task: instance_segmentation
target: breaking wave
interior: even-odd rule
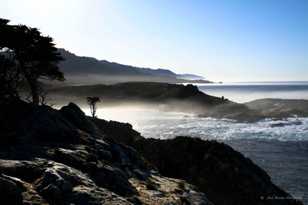
[[[286,141],[308,141],[308,118],[289,118],[282,120],[277,120],[267,119],[254,123],[240,123],[227,119],[202,118],[192,115],[182,113],[170,112],[164,112],[153,110],[138,108],[108,108],[104,109],[99,109],[98,112],[99,117],[110,120],[114,120],[131,123],[135,129],[139,131],[144,136],[150,138],[159,138],[163,139],[172,138],[176,136],[184,136],[199,137],[205,139],[225,140],[244,139],[264,139]]]

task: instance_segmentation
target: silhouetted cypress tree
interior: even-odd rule
[[[43,36],[38,29],[25,26],[26,25],[8,25],[9,21],[4,19],[0,19],[0,50],[8,50],[15,55],[13,60],[18,68],[18,74],[22,76],[26,81],[29,86],[31,93],[32,97],[32,101],[35,105],[40,103],[39,88],[38,79],[43,78],[53,80],[64,80],[63,73],[59,69],[57,63],[63,59],[54,44],[52,38],[47,36]]]
[[[90,107],[91,114],[94,119],[96,116],[96,105],[99,101],[100,103],[100,98],[98,97],[87,97],[87,101]]]

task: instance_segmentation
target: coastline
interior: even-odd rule
[[[55,110],[47,106],[36,106],[19,101],[5,102],[1,107],[1,119],[6,119],[1,127],[4,135],[1,139],[1,144],[7,146],[1,149],[0,169],[2,174],[0,178],[0,184],[4,189],[9,203],[33,200],[40,203],[46,202],[63,202],[79,204],[97,204],[92,201],[104,200],[111,204],[154,204],[154,200],[160,204],[181,204],[185,203],[196,204],[211,204],[224,205],[249,203],[254,204],[301,204],[284,191],[272,183],[268,174],[249,159],[225,144],[186,137],[179,137],[173,140],[163,140],[145,139],[128,124],[89,118],[73,102],[59,110]],[[281,200],[272,200],[273,196]],[[9,185],[11,189],[5,189]],[[28,141],[33,143],[24,143]]]
[[[50,96],[48,99],[51,103],[56,102],[64,104],[73,101],[79,104],[84,104],[86,96],[97,96],[104,100],[104,106],[112,106],[130,104],[148,105],[157,108],[164,108],[170,111],[184,111],[188,113],[192,113],[197,114],[202,117],[227,118],[245,122],[255,122],[267,118],[284,118],[296,116],[301,117],[308,117],[308,100],[302,100],[295,102],[282,99],[263,99],[254,101],[247,103],[239,103],[228,100],[228,96],[214,96],[206,94],[206,92],[193,85],[180,85],[164,83],[130,82],[111,85],[72,86],[57,88],[52,88],[48,90]],[[276,109],[277,100],[280,100],[281,107]],[[263,108],[259,106],[267,102],[267,107]]]

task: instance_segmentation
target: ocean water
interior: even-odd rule
[[[201,118],[183,113],[165,112],[138,107],[114,107],[112,108],[102,108],[98,110],[98,116],[105,119],[114,120],[131,123],[135,129],[141,133],[144,137],[164,139],[173,138],[177,136],[183,136],[198,137],[207,140],[216,140],[224,142],[251,159],[262,168],[266,170],[271,177],[273,182],[291,194],[296,198],[304,201],[308,205],[308,118],[290,118],[279,121],[275,121],[268,119],[255,123],[240,123],[227,119]]]
[[[109,120],[114,120],[131,123],[135,129],[141,133],[144,137],[164,139],[182,136],[198,137],[207,140],[216,140],[221,141],[231,146],[253,160],[254,162],[267,171],[272,178],[273,182],[284,189],[295,197],[302,200],[308,205],[308,118],[290,118],[279,121],[274,121],[271,119],[267,119],[254,123],[238,123],[232,120],[228,119],[200,118],[191,114],[175,112],[163,112],[140,106],[119,107],[99,108],[97,113],[99,117]],[[223,96],[237,102],[245,102],[257,99],[264,98],[303,99],[308,99],[308,82],[302,82],[298,83],[241,83],[198,85],[202,91],[215,96]],[[88,108],[84,110],[88,113]]]
[[[271,98],[294,99],[308,99],[308,82],[303,81],[301,82],[271,82],[249,83],[235,83],[213,84],[203,84],[198,86],[200,90],[208,94],[216,96],[224,96],[229,99],[236,102],[247,102],[253,100],[264,98]]]
[[[134,128],[140,132],[146,137],[166,139],[178,136],[183,136],[200,137],[204,139],[215,140],[221,140],[260,139],[286,141],[308,141],[308,118],[289,118],[282,120],[275,120],[267,119],[254,123],[237,123],[236,121],[228,119],[201,118],[192,114],[173,112],[162,112],[158,110],[153,110],[148,108],[132,107],[115,107],[111,108],[102,108],[98,109],[97,113],[99,117],[109,120],[115,120],[132,124]]]

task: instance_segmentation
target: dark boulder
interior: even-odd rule
[[[38,106],[31,104],[18,100],[10,100],[1,105],[0,110],[0,119],[2,123],[0,124],[2,138],[6,139],[11,137],[15,141],[9,140],[13,143],[20,141],[36,140],[40,141],[45,142],[51,141],[52,142],[69,140],[70,141],[78,140],[78,133],[76,129],[71,122],[66,119],[61,113],[55,110],[48,106]]]
[[[248,204],[253,205],[282,205],[301,204],[301,202],[295,200],[288,194],[272,183],[268,174],[249,159],[225,144],[214,141],[204,141],[198,138],[184,137],[178,137],[174,139],[165,140],[151,139],[131,140],[132,135],[127,140],[113,136],[115,140],[131,145],[138,151],[151,163],[158,168],[159,172],[165,176],[183,179],[197,186],[200,190],[204,192],[213,203],[219,205],[244,205]],[[276,197],[281,200],[271,200]]]
[[[88,118],[84,113],[77,105],[73,103],[69,103],[67,106],[63,106],[60,110],[60,112],[66,119],[72,123],[77,127],[82,130],[88,133],[93,134],[97,130],[95,126]]]
[[[22,205],[23,199],[22,195],[23,189],[16,184],[13,180],[11,180],[3,175],[0,175],[0,200],[1,204],[20,205]]]
[[[112,191],[117,194],[121,195],[122,196],[132,196],[136,194],[137,192],[135,189],[129,182],[127,174],[120,169],[115,167],[113,167],[106,165],[104,165],[100,167],[92,174],[92,177],[96,184],[100,186],[104,187]]]
[[[133,129],[131,124],[127,123],[123,123],[115,121],[108,121],[95,118],[93,121],[97,127],[103,131],[107,136],[117,136],[117,139],[121,138],[123,138],[119,140],[122,142],[124,141],[127,142],[132,143],[136,140],[142,139],[142,138],[139,132],[138,132]]]

